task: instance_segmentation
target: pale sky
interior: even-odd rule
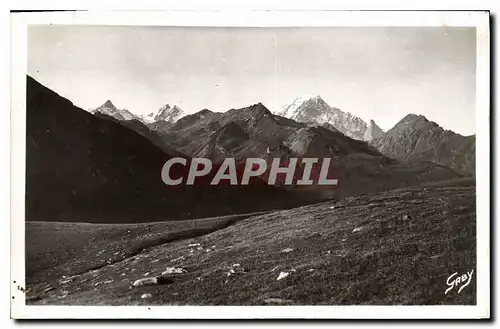
[[[119,108],[126,108],[135,113],[146,113],[155,111],[164,104],[176,104],[189,114],[205,108],[220,112],[261,102],[273,112],[303,95],[320,95],[330,105],[358,116],[368,122],[372,118],[386,131],[408,113],[420,114],[448,129],[466,135],[475,134],[475,93],[476,41],[474,28],[442,27],[347,27],[307,28],[241,28],[86,26],[54,26],[30,26],[28,36],[28,74],[85,110],[96,107],[109,99]]]

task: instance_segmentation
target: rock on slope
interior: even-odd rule
[[[347,136],[359,140],[370,140],[382,132],[372,119],[370,127],[361,119],[348,112],[346,113],[337,108],[329,106],[320,96],[307,96],[297,98],[290,104],[286,106],[277,114],[281,116],[289,118],[299,122],[315,122],[321,124],[327,123]]]
[[[159,221],[201,217],[280,208],[297,204],[297,200],[284,191],[267,185],[253,188],[197,186],[169,187],[162,182],[160,175],[164,162],[172,156],[165,153],[140,134],[111,120],[104,120],[75,106],[68,100],[28,77],[27,82],[26,211],[26,221],[54,221],[114,223]]]
[[[434,122],[427,120],[424,116],[420,115],[409,114],[405,117],[386,133],[382,136],[372,141],[371,144],[377,148],[381,153],[389,157],[406,161],[428,161],[449,167],[461,172],[471,174],[475,174],[475,136],[463,136],[444,129]]]

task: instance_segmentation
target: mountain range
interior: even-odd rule
[[[349,112],[344,112],[339,109],[328,104],[319,96],[303,96],[297,98],[290,104],[286,106],[276,114],[301,122],[313,122],[321,124],[325,123],[329,124],[345,135],[354,139],[369,141],[382,135],[383,131],[372,119],[369,124]]]
[[[178,107],[165,106],[148,120],[144,120],[126,110],[119,110],[109,101],[92,111],[92,115],[28,77],[27,158],[27,219],[73,221],[89,217],[98,222],[123,215],[125,221],[149,221],[173,216],[177,218],[192,218],[198,214],[222,214],[246,210],[251,211],[296,205],[332,197],[379,191],[431,181],[456,178],[472,174],[474,166],[474,137],[464,137],[444,129],[420,116],[409,115],[385,134],[372,122],[364,128],[362,120],[331,107],[318,97],[297,101],[278,115],[274,114],[261,103],[220,113],[206,109],[174,120],[183,114]],[[165,188],[159,176],[163,163],[172,156],[205,157],[219,164],[227,157],[234,157],[239,163],[251,157],[287,159],[293,157],[331,158],[340,182],[337,188],[329,190],[312,189],[306,192],[269,186],[241,191],[236,189],[229,194],[227,189],[179,189],[173,192]],[[368,143],[344,133],[347,127],[361,135],[381,135]],[[48,202],[43,201],[47,186],[53,189],[55,197]],[[157,207],[167,207],[167,211],[158,215]],[[132,210],[126,210],[120,204],[132,204]],[[195,200],[196,207],[189,206]]]
[[[140,114],[138,115],[132,113],[126,109],[118,109],[109,99],[105,103],[93,109],[90,109],[89,112],[93,114],[101,114],[109,116],[121,121],[132,120],[137,120],[145,124],[151,124],[157,122],[162,122],[171,123],[175,122],[184,115],[184,111],[175,105],[171,106],[167,104],[161,107],[155,112],[151,112],[145,115]]]
[[[146,137],[123,124],[117,123],[115,117],[102,114],[92,115],[28,76],[27,81],[26,155],[26,221],[92,222],[97,223],[114,223],[147,222],[203,217],[291,207],[302,203],[295,196],[283,190],[263,183],[244,187],[234,186],[178,186],[169,189],[161,180],[161,170],[165,161],[175,155],[167,153]],[[173,175],[185,175],[182,168]],[[141,122],[135,120],[137,128]]]
[[[301,109],[275,114],[261,103],[220,113],[205,109],[183,117],[175,107],[165,106],[147,119],[117,108],[109,101],[90,113],[27,76],[26,116],[25,247],[25,289],[21,292],[27,305],[242,305],[477,305],[475,280],[461,293],[444,294],[443,286],[452,268],[461,273],[476,267],[475,137],[456,134],[419,115],[409,114],[385,134],[372,122],[364,129],[362,120],[327,106],[317,98]],[[207,157],[218,163],[231,156],[239,162],[251,157],[287,159],[293,157],[331,158],[339,185],[332,189],[324,186],[290,187],[270,185],[257,176],[246,186],[217,185],[167,186],[161,179],[162,164],[173,157]],[[187,167],[173,167],[173,176],[185,176]]]

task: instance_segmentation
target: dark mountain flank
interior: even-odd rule
[[[147,222],[213,216],[287,207],[298,204],[296,199],[280,189],[266,185],[240,187],[186,186],[173,188],[164,184],[161,179],[161,169],[165,161],[174,155],[166,153],[141,134],[112,120],[99,118],[75,106],[67,100],[28,76],[27,81],[27,128],[26,163],[26,221],[90,222],[104,223]]]
[[[94,115],[100,118],[113,121],[133,130],[146,138],[163,151],[168,154],[172,156],[186,156],[178,151],[169,144],[166,140],[161,138],[159,134],[155,131],[151,129],[145,124],[137,119],[127,120],[122,120],[115,118],[115,117],[100,113],[94,113]]]
[[[381,153],[389,157],[406,161],[428,161],[452,168],[457,171],[469,174],[475,174],[475,136],[463,136],[442,128],[437,123],[427,120],[424,116],[418,115],[410,114],[405,117],[386,133],[380,137],[373,140],[371,144],[377,148]]]

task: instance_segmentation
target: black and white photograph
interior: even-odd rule
[[[13,33],[19,33],[12,50],[12,240],[13,317],[200,318],[274,318],[414,317],[425,312],[433,318],[489,318],[489,13],[472,12],[348,12],[277,15],[231,16],[221,15],[197,21],[182,15],[155,13],[12,13]],[[378,306],[364,315],[343,306]],[[240,306],[238,313],[223,311],[225,306]],[[184,306],[197,306],[201,313],[191,314]],[[88,306],[101,307],[91,312]]]

